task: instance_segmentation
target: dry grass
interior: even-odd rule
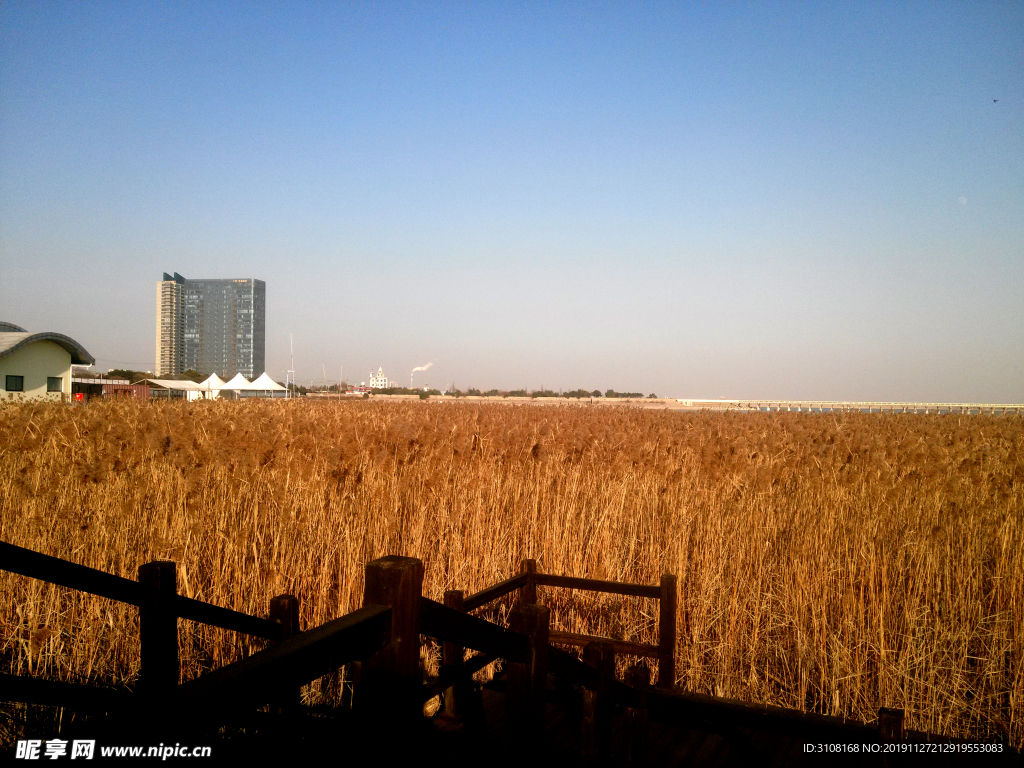
[[[543,571],[654,584],[663,571],[678,574],[680,589],[677,681],[690,690],[871,720],[881,705],[906,709],[909,727],[1024,744],[1024,421],[1010,417],[766,414],[690,414],[642,410],[423,404],[249,402],[148,405],[119,402],[0,408],[0,539],[134,579],[138,564],[158,557],[178,560],[180,592],[252,614],[265,614],[270,596],[290,592],[301,599],[302,626],[313,626],[359,606],[364,563],[390,552],[424,559],[427,595],[438,599],[447,587],[474,591],[512,574],[524,557],[536,557]],[[0,572],[0,616],[4,670],[70,680],[131,683],[138,670],[137,616],[119,604]],[[560,628],[650,642],[655,640],[654,605],[645,601],[541,590]],[[233,633],[181,621],[183,676],[191,677],[249,652],[248,640]]]

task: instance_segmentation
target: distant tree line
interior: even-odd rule
[[[193,369],[191,369],[178,373],[169,373],[155,376],[150,372],[114,368],[105,373],[77,372],[75,377],[115,379],[127,380],[131,383],[136,383],[145,379],[189,381],[201,383],[209,377]],[[294,385],[291,390],[295,393],[305,394],[313,390],[301,385]],[[328,389],[337,390],[337,384]],[[323,389],[321,386],[314,389]]]
[[[389,387],[388,388],[374,389],[372,394],[395,395],[413,395],[421,397],[434,395],[439,396],[443,393],[436,389],[429,389],[425,390],[421,388]]]
[[[452,384],[443,393],[435,389],[427,390],[428,395],[444,395],[457,398],[466,397],[519,397],[542,398],[572,398],[576,399],[591,398],[643,398],[643,393],[620,393],[610,389],[603,394],[600,390],[575,389],[568,391],[555,391],[543,388],[531,391],[524,389],[504,390],[494,389],[483,391],[476,388],[469,388],[464,391]],[[424,390],[395,387],[374,390],[374,394],[409,394],[424,395]],[[657,398],[656,394],[650,393],[647,398]]]
[[[576,389],[567,391],[555,391],[544,388],[532,391],[524,389],[505,390],[493,389],[482,391],[476,388],[469,388],[464,391],[458,389],[453,382],[446,390],[399,387],[391,387],[373,390],[373,394],[388,395],[413,395],[425,399],[431,396],[467,397],[497,397],[566,398],[580,399],[589,398],[624,398],[639,399],[645,397],[641,392],[619,392],[609,389],[603,393],[599,390]],[[83,372],[75,374],[80,377],[125,379],[133,383],[145,378],[152,378],[168,380],[187,380],[200,383],[207,377],[192,369],[176,374],[164,374],[155,378],[151,373],[125,369],[111,369],[107,374]],[[339,384],[303,386],[295,383],[290,390],[294,393],[305,394],[312,392],[347,392],[353,386],[346,381]],[[657,398],[656,394],[650,393],[647,398]]]

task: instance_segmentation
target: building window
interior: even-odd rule
[[[6,375],[5,389],[9,392],[20,392],[24,391],[24,376]]]
[[[47,377],[47,392],[62,392],[62,381],[63,381],[61,377]]]

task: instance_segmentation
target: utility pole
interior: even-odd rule
[[[294,396],[295,379],[294,362],[294,353],[292,333],[289,333],[290,347],[290,368],[287,373],[286,378],[286,397],[290,398]]]

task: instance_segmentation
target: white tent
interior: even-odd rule
[[[149,384],[151,397],[158,398],[197,400],[203,397],[200,384],[186,380],[146,379],[144,381]]]
[[[221,390],[239,390],[248,389],[250,382],[240,373],[238,373],[227,382],[222,385]]]
[[[207,379],[200,383],[204,396],[210,399],[216,398],[220,396],[220,390],[224,388],[225,383],[216,373],[212,373]]]
[[[287,391],[285,387],[279,384],[270,378],[265,371],[244,389],[252,393],[250,396],[268,397],[283,397]]]
[[[286,391],[286,388],[272,379],[265,371],[256,379],[250,383],[250,388],[255,390],[270,391]]]
[[[191,400],[220,397],[278,397],[283,398],[286,394],[286,388],[274,381],[265,372],[251,383],[240,372],[226,383],[214,373],[201,383],[186,381],[155,379],[144,380],[150,384],[152,397],[181,398]]]
[[[241,391],[249,389],[249,381],[239,372],[227,382],[221,386],[221,390],[222,396],[232,397],[236,398],[241,396]]]

